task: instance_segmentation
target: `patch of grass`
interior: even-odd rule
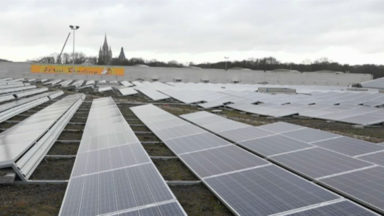
[[[36,179],[55,180],[66,180],[70,178],[71,171],[75,160],[75,158],[45,158],[40,164],[35,171],[32,176],[31,179]]]
[[[165,160],[159,159],[152,159],[154,163],[162,175],[166,180],[197,180],[197,179],[193,173],[178,159],[169,159]]]
[[[197,185],[169,186],[181,204],[182,206],[189,216],[229,216],[234,215],[207,189],[204,185],[201,184]]]
[[[44,216],[53,215],[57,215],[59,211],[60,207],[66,188],[66,184],[46,184],[44,185],[0,185],[0,216],[21,215]]]

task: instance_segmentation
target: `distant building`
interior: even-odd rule
[[[111,47],[108,46],[107,40],[107,36],[105,35],[104,43],[103,43],[102,47],[100,47],[98,60],[98,64],[102,64],[107,65],[111,63],[112,58],[112,54]]]
[[[121,49],[118,59],[119,62],[122,63],[126,61],[126,59],[123,47],[121,47]]]

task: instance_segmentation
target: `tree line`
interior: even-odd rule
[[[146,60],[142,58],[133,58],[125,59],[113,58],[110,65],[117,66],[122,66],[145,65],[153,67],[175,67],[179,68],[184,67],[196,67],[205,68],[222,69],[224,70],[229,69],[244,68],[254,70],[263,70],[265,71],[282,69],[295,70],[303,72],[312,72],[325,70],[330,71],[339,71],[349,73],[355,73],[372,74],[374,78],[384,77],[384,65],[368,64],[359,65],[341,64],[330,60],[326,58],[319,59],[312,62],[298,63],[285,63],[280,61],[273,57],[266,57],[264,58],[259,58],[237,61],[222,61],[210,63],[211,62],[195,64],[192,62],[187,65],[185,65],[176,61],[171,61],[165,62],[154,59],[150,60]],[[64,53],[60,58],[54,54],[34,60],[33,62],[48,64],[72,64],[72,54]],[[81,64],[94,65],[98,64],[96,57],[88,57],[82,53],[75,53],[75,64]]]
[[[214,68],[218,69],[233,68],[246,68],[254,70],[265,70],[263,71],[272,70],[285,69],[301,71],[302,72],[312,72],[325,70],[334,71],[339,71],[349,73],[355,73],[372,74],[374,78],[384,77],[384,65],[366,64],[360,65],[356,65],[342,64],[335,62],[333,62],[325,58],[319,59],[313,62],[299,63],[283,63],[272,57],[266,57],[266,58],[243,60],[241,61],[222,61],[214,63],[209,63],[193,64],[193,66],[204,68]]]

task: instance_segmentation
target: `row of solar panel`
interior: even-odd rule
[[[160,86],[165,84],[158,83],[158,85],[155,83],[148,84],[147,82],[141,83],[143,82],[133,82],[137,84],[137,86],[133,88],[131,83],[127,81],[122,81],[121,84],[123,86],[113,86],[105,85],[103,82],[99,81],[98,92],[112,91],[114,87],[122,96],[133,95],[139,93],[136,91],[139,91],[154,101],[166,99],[170,97],[156,90],[156,87]],[[80,80],[73,82],[73,80],[66,80],[62,81],[62,80],[57,79],[52,81],[44,80],[46,85],[60,85],[61,87],[65,87],[74,86],[78,88],[83,85],[84,81]],[[95,85],[95,80],[90,80],[85,83],[85,86],[90,86]]]
[[[31,157],[24,157],[28,156],[30,151],[35,151],[34,148],[38,143],[44,145],[46,142],[51,143],[50,141],[45,140],[49,136],[48,133],[69,110],[77,103],[81,103],[84,95],[80,94],[76,94],[65,97],[32,115],[14,126],[6,130],[0,134],[0,167],[11,167],[15,169],[15,171],[23,180],[25,176],[30,176],[29,173],[34,170],[35,165],[31,164]],[[44,103],[49,100],[46,95],[42,99]],[[36,162],[39,158],[33,158]],[[58,128],[56,132],[61,132]],[[43,152],[45,152],[45,149],[41,148]],[[38,104],[40,99],[37,98]],[[17,166],[20,170],[16,170]],[[36,103],[33,100],[32,103]],[[3,112],[10,111],[7,110]]]
[[[384,193],[384,186],[376,183],[384,180],[384,159],[384,146],[365,141],[347,137],[332,133],[300,126],[292,124],[281,122],[256,127],[241,123],[210,113],[202,111],[190,114],[182,115],[182,117],[227,139],[228,139],[249,150],[306,177],[331,187],[344,194],[384,213],[384,200],[381,198]]]
[[[112,98],[100,98],[93,101],[83,134],[70,180],[67,189],[59,215],[98,215],[102,214],[115,215],[151,215],[156,216],[172,214],[173,215],[186,215],[184,211],[151,160],[132,130],[127,123]]]
[[[304,214],[311,212],[320,212],[325,215],[329,212],[352,215],[359,212],[368,215],[376,215],[371,212],[344,199],[337,195],[287,171],[229,142],[156,107],[151,104],[131,108],[135,115],[175,153],[205,184],[212,191],[237,215],[275,215]],[[241,123],[233,122],[227,125],[216,124],[210,119],[205,119],[205,123],[224,131],[227,126],[235,130],[248,126]],[[243,139],[256,131],[245,131],[242,135]],[[262,130],[270,134],[268,130]]]

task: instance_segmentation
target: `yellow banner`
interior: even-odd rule
[[[122,67],[116,67],[94,66],[75,66],[75,71],[73,66],[69,65],[36,65],[32,64],[30,69],[32,74],[33,73],[54,74],[83,75],[102,75],[123,76],[124,74],[124,68]]]

